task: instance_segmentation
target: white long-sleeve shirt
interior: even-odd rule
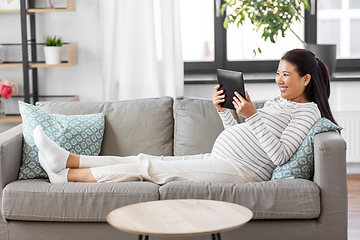
[[[288,161],[295,152],[300,146],[312,126],[321,116],[320,112],[316,104],[312,102],[308,103],[298,103],[286,100],[279,97],[272,100],[267,101],[262,109],[258,109],[257,113],[247,119],[244,123],[238,124],[232,115],[229,109],[219,113],[225,129],[218,137],[215,142],[211,154],[213,157],[221,159],[232,159],[236,160],[242,165],[252,171],[262,179],[267,180],[271,179],[272,173],[276,165],[281,165]]]

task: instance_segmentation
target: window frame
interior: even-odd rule
[[[185,74],[198,74],[215,73],[216,69],[221,68],[237,71],[241,71],[245,73],[266,73],[273,72],[277,68],[278,60],[260,60],[228,61],[226,56],[227,52],[227,45],[226,47],[227,40],[226,31],[223,26],[223,22],[226,16],[217,16],[217,11],[219,11],[216,1],[220,0],[214,0],[214,51],[215,59],[211,62],[184,62],[184,68]],[[307,9],[305,12],[304,31],[305,29],[305,42],[310,43],[317,43],[317,7],[314,14],[312,14]],[[360,71],[360,59],[337,59],[336,69],[335,72],[356,71]],[[311,1],[317,6],[317,0]],[[221,4],[224,2],[221,0]]]

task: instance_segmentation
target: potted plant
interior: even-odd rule
[[[303,19],[302,12],[302,7],[306,10],[310,10],[310,4],[308,0],[264,0],[260,1],[250,0],[225,0],[221,8],[221,13],[226,15],[223,25],[226,30],[229,24],[237,24],[237,26],[242,25],[246,18],[248,18],[254,26],[254,30],[263,32],[261,37],[266,41],[269,39],[272,43],[276,43],[278,36],[284,37],[286,36],[285,32],[289,30],[303,43],[305,48],[310,50],[323,61],[324,61],[329,68],[331,76],[334,71],[336,63],[336,45],[308,44],[304,41],[292,30],[291,25],[296,21],[300,21]],[[261,48],[253,49],[255,56],[257,52],[261,53]],[[230,7],[232,11],[226,11]]]
[[[63,43],[61,38],[56,36],[52,37],[48,36],[46,38],[44,50],[45,58],[45,63],[50,65],[59,64],[61,63],[61,47]]]

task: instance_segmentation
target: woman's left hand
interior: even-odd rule
[[[245,95],[246,99],[241,96],[238,92],[235,92],[235,96],[234,99],[233,104],[236,110],[237,114],[238,114],[243,117],[246,118],[250,117],[257,112],[257,110],[255,106],[252,102],[249,96],[247,91],[246,90]]]

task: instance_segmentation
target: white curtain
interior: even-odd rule
[[[170,96],[175,97],[183,95],[184,89],[184,75],[182,55],[179,4],[178,0],[99,0],[100,17],[102,74],[104,86],[104,93],[105,101],[112,101],[165,96]]]

